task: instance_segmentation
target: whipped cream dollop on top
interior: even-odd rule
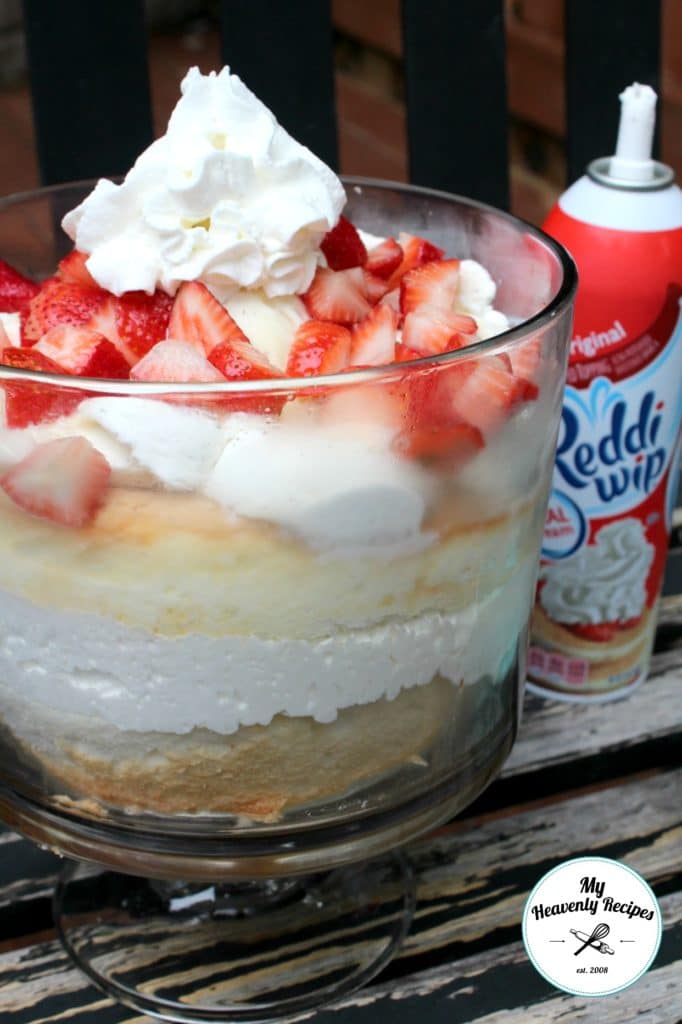
[[[79,250],[89,254],[87,268],[99,284],[117,295],[132,289],[152,293],[157,286],[173,294],[183,281],[201,280],[223,300],[238,288],[261,288],[268,297],[305,292],[316,270],[321,239],[337,222],[346,200],[342,184],[333,172],[308,149],[291,138],[263,103],[227,68],[205,76],[195,67],[190,70],[181,84],[182,97],[171,116],[166,133],[142,153],[120,186],[101,178],[93,192],[63,219],[63,226]]]
[[[540,595],[541,604],[555,621],[571,624],[593,624],[625,621],[641,616],[646,603],[646,581],[655,553],[654,546],[647,541],[641,521],[633,518],[626,518],[602,527],[596,535],[594,544],[586,545],[575,555],[541,569],[540,578],[544,583]]]

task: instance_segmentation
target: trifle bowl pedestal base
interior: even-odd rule
[[[70,957],[101,991],[131,1008],[163,1020],[191,1024],[210,1022],[281,1020],[344,996],[372,979],[393,956],[408,932],[414,908],[414,879],[406,856],[396,852],[375,860],[301,878],[213,884],[156,881],[118,873],[86,863],[67,864],[54,895],[54,917],[59,936]]]

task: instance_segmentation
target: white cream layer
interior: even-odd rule
[[[340,709],[395,697],[404,688],[426,684],[438,673],[456,684],[471,684],[484,675],[496,678],[509,668],[520,630],[526,623],[535,569],[535,560],[528,560],[509,582],[475,606],[453,615],[434,610],[406,622],[395,621],[308,641],[227,635],[219,638],[197,635],[169,638],[121,625],[101,616],[40,608],[9,593],[0,593],[0,684],[28,701],[58,712],[80,714],[123,730],[185,733],[200,726],[228,735],[242,725],[268,724],[275,715],[309,716],[321,723],[333,721]]]

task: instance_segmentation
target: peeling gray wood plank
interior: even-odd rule
[[[587,851],[624,860],[652,882],[671,877],[679,867],[679,851],[682,838],[679,816],[682,770],[630,782],[479,824],[469,821],[412,845],[409,851],[417,872],[419,901],[413,929],[397,960],[413,971],[416,958],[430,952],[457,963],[438,969],[451,982],[473,942],[489,942],[495,949],[470,959],[480,974],[487,964],[499,964],[518,940],[520,915],[526,896],[543,872],[561,860]],[[119,1017],[68,963],[57,943],[44,943],[0,955],[0,1018],[10,1013],[13,1024],[32,1024],[60,1020],[76,1020],[104,1024],[129,1018]],[[311,939],[308,949],[301,951],[322,968],[327,951],[335,948],[334,935],[324,934]],[[230,964],[218,964],[207,973],[206,985],[230,976]],[[402,992],[418,978],[394,984],[389,990]],[[277,969],[272,965],[254,961],[249,970]],[[527,965],[529,971],[545,995],[548,987]]]

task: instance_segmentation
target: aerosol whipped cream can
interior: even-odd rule
[[[682,191],[675,185],[671,168],[650,159],[657,95],[647,86],[635,84],[624,90],[616,154],[590,163],[586,175],[569,188],[550,213],[543,228],[569,249],[580,271],[566,390],[534,609],[528,675],[532,690],[573,701],[607,700],[625,695],[647,676],[678,479],[682,409]]]

